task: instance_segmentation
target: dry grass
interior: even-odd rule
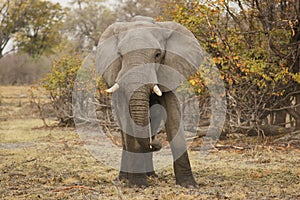
[[[20,102],[21,104],[29,101],[30,94],[29,91],[32,88],[29,86],[0,86],[0,92],[1,104],[8,105],[18,105]]]
[[[31,117],[32,113],[30,105],[30,92],[29,92],[31,88],[30,86],[0,86],[0,121],[4,121],[13,118]]]
[[[2,96],[11,96],[26,95],[28,91],[31,87],[32,86],[23,85],[25,86],[1,86],[0,84],[0,91]]]
[[[190,152],[195,177],[201,189],[186,189],[174,185],[175,179],[171,167],[158,171],[159,178],[149,179],[150,187],[145,189],[139,188],[128,188],[114,180],[117,174],[117,170],[112,169],[93,158],[84,146],[74,129],[48,128],[41,128],[43,124],[41,120],[29,117],[11,117],[18,112],[14,111],[6,121],[0,121],[0,199],[129,199],[182,199],[186,200],[193,199],[300,199],[300,150],[295,148],[278,148],[271,146],[261,146],[255,149],[237,150],[232,149],[216,150],[204,158],[200,158],[197,151]],[[235,140],[229,142],[234,145]]]

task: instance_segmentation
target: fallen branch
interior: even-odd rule
[[[34,159],[27,160],[22,162],[22,164],[32,162],[37,160],[37,158],[32,158]]]
[[[234,149],[241,150],[250,149],[250,147],[245,147],[230,145],[225,145],[217,144],[216,143],[215,148],[220,149]]]
[[[257,129],[258,128],[259,128],[265,136],[273,136],[284,135],[292,132],[293,130],[293,128],[286,128],[281,126],[273,125],[258,125]],[[252,129],[248,132],[248,136],[256,136],[258,135],[258,131],[256,129]]]

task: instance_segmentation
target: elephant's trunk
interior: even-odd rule
[[[150,97],[152,92],[159,96],[162,96],[162,93],[157,84],[157,74],[156,74],[158,65],[155,62],[155,50],[151,50],[142,50],[124,55],[123,59],[122,68],[117,77],[116,82],[120,81],[120,86],[130,99],[129,102],[129,111],[133,122],[138,126],[134,128],[133,133],[138,144],[139,148],[146,152],[153,151],[160,148],[157,147],[152,149],[149,147],[156,146],[160,145],[150,144],[152,137],[150,137],[151,132],[150,117]],[[147,125],[149,128],[148,130]],[[138,128],[143,127],[145,128]]]
[[[134,92],[129,102],[129,107],[131,116],[133,120],[138,126],[142,126],[142,127],[146,126],[149,122],[149,103],[150,91],[148,86],[146,85],[144,86],[143,86]]]
[[[143,132],[135,132],[136,140],[138,142],[139,146],[141,152],[146,152],[157,151],[161,149],[162,147],[161,143],[155,139],[156,138],[150,134],[152,134],[150,122],[150,102],[151,88],[153,88],[149,85],[144,85],[133,93],[129,102],[129,108],[132,120],[133,120],[135,124],[142,127],[148,127],[149,128],[143,129],[142,128]]]
[[[122,76],[122,74],[128,72],[132,74],[128,76],[130,80],[127,80],[128,84],[126,85],[130,88],[126,88],[130,91],[131,83],[134,87],[135,84],[146,84],[139,88],[134,91],[129,102],[130,106],[130,111],[133,119],[136,124],[140,126],[146,126],[149,122],[149,102],[151,92],[154,91],[157,95],[161,96],[161,92],[159,88],[155,83],[157,82],[157,77],[154,64],[153,66],[146,65],[149,63],[155,63],[154,54],[155,50],[146,49],[137,51],[124,55],[123,62],[123,66],[118,76]],[[151,82],[153,84],[147,84]]]

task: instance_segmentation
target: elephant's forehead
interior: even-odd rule
[[[116,23],[116,26],[119,27],[119,30],[117,30],[121,32],[133,29],[142,28],[147,28],[147,27],[149,28],[154,27],[152,28],[158,27],[158,25],[153,23],[142,21],[138,21],[134,22],[122,22]]]
[[[160,37],[162,37],[163,36],[157,32],[162,31],[158,28],[152,28],[146,27],[148,28],[141,28],[133,29],[119,33],[119,43],[118,48],[124,53],[136,50],[143,49],[150,49],[148,48],[155,49],[159,49],[163,48]]]

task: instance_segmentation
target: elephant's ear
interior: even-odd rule
[[[113,84],[114,84],[118,74],[121,69],[121,57],[118,52],[118,34],[119,30],[122,25],[121,23],[115,23],[111,25],[104,31],[104,32],[101,37],[97,48],[96,61],[96,66],[97,72],[101,74],[103,78],[110,88]]]
[[[204,53],[197,40],[191,32],[187,29],[181,25],[175,22],[158,22],[157,24],[167,33],[166,48],[165,46],[166,53],[164,61],[164,65],[168,66],[175,70],[182,75],[182,78],[187,79],[196,72],[203,61],[203,55]],[[166,67],[162,66],[159,70],[158,74],[160,81],[165,82],[169,82],[166,79],[172,78],[167,71],[171,71],[168,68],[166,72]],[[175,89],[174,87],[169,89]]]

